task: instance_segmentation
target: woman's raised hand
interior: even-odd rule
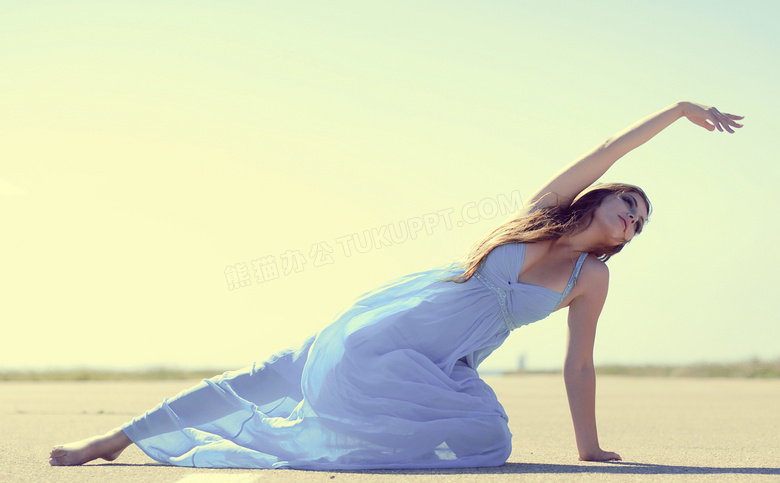
[[[563,205],[568,206],[577,195],[601,177],[616,161],[629,152],[647,142],[664,129],[684,116],[692,122],[710,131],[718,130],[733,133],[735,129],[743,126],[735,121],[742,120],[743,116],[722,113],[715,108],[689,102],[678,102],[642,119],[615,135],[586,154],[570,163],[552,177],[526,202],[527,206],[539,207],[555,205]]]
[[[735,122],[745,117],[726,113],[721,113],[717,108],[688,102],[682,103],[683,111],[683,115],[690,121],[710,131],[714,131],[716,129],[721,132],[726,131],[730,133],[734,133],[733,128],[742,128],[742,124]]]

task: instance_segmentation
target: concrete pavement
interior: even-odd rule
[[[312,472],[292,470],[196,469],[158,465],[132,445],[114,462],[97,461],[81,467],[49,467],[48,453],[52,445],[72,441],[110,430],[196,381],[102,382],[0,382],[0,427],[6,443],[0,448],[0,482],[44,482],[123,481],[143,482],[228,483],[322,481],[407,481],[411,482],[522,481],[566,482],[657,481],[780,481],[780,380],[637,378],[606,376],[599,377],[597,408],[602,448],[620,453],[624,461],[617,463],[578,463],[562,377],[546,375],[486,377],[509,413],[514,449],[508,462],[502,467],[459,470],[433,470],[338,472]]]

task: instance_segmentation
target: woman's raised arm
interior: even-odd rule
[[[546,206],[570,204],[578,194],[597,180],[619,159],[627,153],[643,144],[681,117],[685,117],[692,122],[710,131],[718,130],[733,133],[733,128],[743,127],[736,122],[744,117],[719,112],[716,108],[687,102],[678,102],[639,121],[606,141],[591,151],[562,169],[529,199],[528,203],[536,208]]]

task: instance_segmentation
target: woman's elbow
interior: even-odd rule
[[[592,360],[573,360],[567,358],[564,363],[563,372],[565,377],[586,375],[595,374],[595,368]]]

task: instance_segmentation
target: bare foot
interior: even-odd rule
[[[98,458],[104,459],[108,461],[113,461],[121,454],[124,449],[132,443],[132,442],[119,427],[103,435],[89,438],[79,441],[63,445],[55,446],[51,452],[49,462],[53,466],[65,466],[80,465]]]

